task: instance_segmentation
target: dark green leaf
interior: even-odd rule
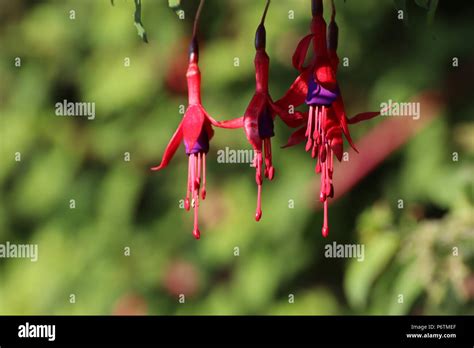
[[[415,3],[420,7],[427,9],[429,9],[430,3],[432,1],[428,0],[415,0]]]
[[[142,38],[145,43],[148,43],[147,35],[141,19],[141,0],[135,0],[135,4],[134,23],[138,31],[138,35]]]
[[[428,24],[430,25],[433,23],[439,0],[431,0],[429,5],[428,16]]]
[[[177,13],[181,10],[181,0],[168,0],[168,3],[169,7]]]

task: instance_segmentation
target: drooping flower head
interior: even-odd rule
[[[167,146],[160,165],[150,169],[156,171],[165,168],[172,158],[182,141],[184,142],[186,155],[188,156],[188,172],[187,189],[185,201],[185,209],[188,210],[193,206],[194,212],[194,223],[193,234],[196,239],[200,239],[200,231],[198,225],[199,191],[201,190],[201,198],[204,200],[206,196],[206,156],[209,150],[209,143],[213,135],[213,130],[212,125],[218,125],[217,121],[212,118],[206,111],[201,103],[201,75],[198,64],[199,58],[199,50],[197,38],[197,26],[199,17],[205,0],[201,0],[196,16],[194,25],[193,36],[189,50],[189,62],[186,75],[187,79],[188,95],[188,107],[176,131]]]
[[[271,139],[274,135],[274,119],[277,114],[281,119],[291,127],[297,127],[303,118],[300,112],[291,115],[284,109],[274,104],[268,90],[269,70],[269,66],[270,60],[266,52],[266,31],[264,23],[270,2],[270,0],[267,0],[264,12],[260,23],[256,30],[255,39],[255,46],[256,52],[254,62],[255,67],[256,87],[255,92],[245,112],[244,116],[231,120],[219,122],[219,127],[233,129],[243,127],[248,140],[255,152],[254,162],[253,165],[256,169],[256,174],[255,178],[258,190],[257,197],[257,205],[255,217],[256,221],[260,220],[262,215],[261,202],[261,193],[263,180],[262,175],[263,164],[265,165],[263,173],[268,180],[272,180],[274,176],[274,168],[272,164],[272,158]]]
[[[306,140],[305,150],[311,153],[312,158],[317,158],[315,170],[321,177],[319,199],[324,205],[324,220],[322,230],[322,236],[327,237],[329,232],[328,221],[328,199],[334,196],[334,189],[332,181],[333,171],[333,156],[341,161],[343,153],[343,144],[342,133],[346,137],[350,145],[356,150],[349,132],[348,124],[375,117],[380,112],[369,112],[360,114],[348,120],[345,113],[341,92],[336,77],[339,60],[337,55],[338,29],[335,19],[336,12],[333,1],[331,21],[327,28],[323,16],[323,5],[322,0],[312,0],[312,10],[311,33],[303,38],[298,45],[293,56],[293,65],[301,73],[284,96],[275,103],[280,107],[286,108],[290,105],[295,107],[305,103],[309,108],[305,125],[292,134],[286,146],[291,146]],[[312,42],[313,46],[313,55],[310,63],[306,67],[304,64],[309,46]]]

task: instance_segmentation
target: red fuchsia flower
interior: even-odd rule
[[[199,52],[196,36],[198,19],[203,6],[204,0],[201,0],[196,16],[192,41],[190,47],[188,68],[186,73],[188,90],[188,107],[182,120],[167,146],[160,165],[150,169],[154,171],[160,170],[166,167],[172,158],[182,141],[184,142],[186,154],[188,155],[188,172],[187,191],[185,201],[185,209],[189,211],[191,204],[194,209],[194,223],[193,234],[196,239],[200,239],[200,232],[198,226],[199,190],[201,190],[201,196],[204,201],[206,194],[206,155],[209,150],[209,142],[213,136],[213,132],[212,125],[218,126],[219,125],[206,111],[201,103],[201,74],[198,66]]]
[[[346,137],[350,145],[357,151],[349,133],[348,124],[355,123],[377,116],[380,112],[367,112],[359,114],[349,120],[346,116],[342,96],[336,77],[339,60],[336,52],[338,41],[338,29],[335,19],[335,9],[333,1],[331,21],[328,27],[328,36],[326,40],[326,23],[323,17],[323,7],[322,0],[312,0],[312,12],[311,33],[303,38],[298,45],[293,56],[293,65],[301,73],[287,92],[276,104],[282,108],[295,107],[305,103],[309,106],[309,112],[305,120],[306,124],[292,134],[285,147],[294,145],[306,140],[306,152],[311,151],[312,158],[317,158],[315,171],[321,175],[321,182],[319,199],[324,205],[324,220],[322,230],[322,236],[327,237],[329,232],[328,221],[328,198],[334,197],[334,188],[332,183],[333,169],[333,155],[341,162],[343,151],[343,144],[342,133]],[[304,63],[311,41],[313,45],[313,57],[310,63],[305,68]]]
[[[303,119],[301,113],[297,112],[291,116],[285,109],[280,107],[273,102],[268,90],[269,68],[269,58],[266,52],[266,32],[264,23],[270,0],[267,0],[266,6],[260,23],[256,31],[255,42],[256,53],[254,61],[256,74],[256,88],[255,93],[246,110],[244,116],[231,120],[219,122],[220,127],[232,129],[243,127],[248,140],[255,152],[254,162],[253,165],[256,169],[256,181],[258,189],[257,200],[257,205],[255,217],[256,221],[260,221],[262,214],[261,204],[262,176],[262,168],[263,162],[265,162],[264,175],[268,180],[272,180],[274,176],[274,168],[272,164],[272,160],[271,139],[274,135],[274,119],[277,114],[289,127],[297,127]]]

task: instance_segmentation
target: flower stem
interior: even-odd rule
[[[266,6],[265,7],[264,12],[261,19],[260,25],[264,25],[265,20],[266,16],[271,0],[267,0],[266,2]]]
[[[198,28],[199,20],[202,10],[205,0],[200,0],[200,3],[198,8],[196,14],[194,21],[193,32],[193,39],[196,39],[197,33]]]

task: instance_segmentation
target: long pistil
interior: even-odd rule
[[[256,221],[260,221],[262,214],[261,203],[262,179],[261,171],[262,169],[262,161],[263,163],[262,155],[261,151],[257,151],[256,154],[255,162],[256,172],[256,177],[255,177],[257,185],[258,192],[257,197],[257,205],[255,217]]]

